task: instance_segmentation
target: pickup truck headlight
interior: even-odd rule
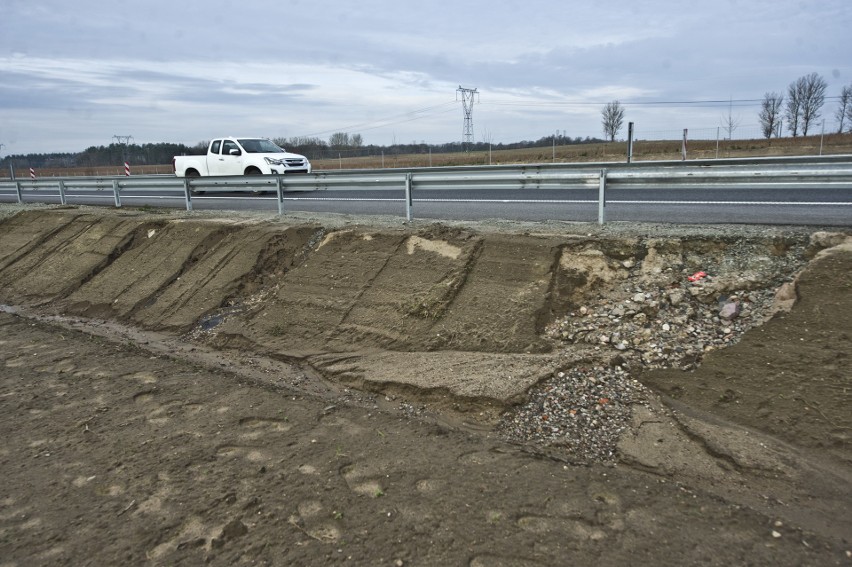
[[[284,165],[285,163],[283,159],[282,160],[265,157],[264,159],[268,165]]]

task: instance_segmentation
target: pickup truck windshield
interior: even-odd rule
[[[285,151],[270,141],[265,139],[239,139],[238,141],[247,153],[282,153]]]

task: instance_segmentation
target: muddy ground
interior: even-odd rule
[[[339,562],[357,565],[852,565],[852,486],[850,341],[852,246],[847,235],[800,228],[485,223],[405,225],[375,218],[238,216],[214,218],[200,214],[9,206],[0,215],[0,466],[0,565],[210,564],[313,565]],[[559,391],[572,434],[559,437],[558,409],[541,410]],[[596,391],[589,384],[611,388],[587,406],[569,398]],[[736,304],[737,316],[717,316],[724,303]],[[608,442],[612,450],[586,451],[589,444]],[[608,426],[617,438],[597,435]]]

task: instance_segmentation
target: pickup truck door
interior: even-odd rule
[[[243,159],[241,150],[235,141],[226,139],[222,141],[220,154],[212,154],[213,147],[211,145],[211,153],[208,157],[208,165],[211,175],[241,175],[243,171],[242,163]],[[238,155],[231,155],[231,150],[236,150]]]

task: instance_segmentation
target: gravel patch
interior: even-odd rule
[[[600,286],[596,296],[588,296],[548,327],[545,333],[567,352],[577,348],[592,349],[594,363],[555,371],[551,378],[531,390],[527,402],[503,414],[497,430],[509,441],[532,445],[577,464],[616,462],[618,438],[630,427],[634,404],[648,405],[654,394],[639,381],[643,370],[662,368],[695,369],[707,353],[736,344],[746,331],[767,321],[782,306],[795,302],[794,276],[808,263],[808,241],[799,239],[787,253],[770,259],[756,255],[754,247],[734,244],[720,256],[717,251],[692,261],[701,263],[705,269],[675,264],[651,274],[642,269],[642,260],[628,259],[621,262],[627,273],[622,281]]]
[[[556,373],[552,379],[534,389],[524,405],[504,416],[497,429],[509,441],[536,444],[559,450],[567,459],[576,464],[605,463],[616,460],[616,446],[621,435],[627,428],[631,418],[633,404],[647,402],[649,391],[623,367],[608,368],[597,366],[593,367],[578,367]]]

